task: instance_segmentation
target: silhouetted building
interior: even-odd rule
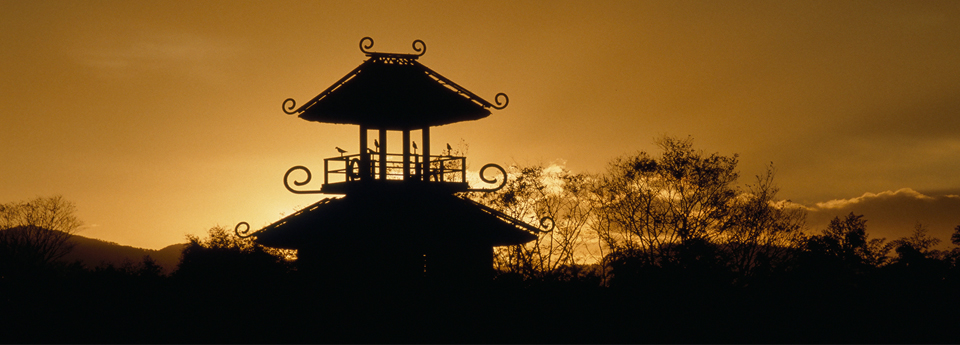
[[[326,198],[256,232],[256,241],[265,246],[298,250],[298,266],[300,270],[338,278],[392,282],[430,280],[465,282],[489,279],[492,273],[493,247],[526,243],[534,239],[538,229],[497,211],[455,195],[459,192],[498,190],[506,181],[506,173],[498,166],[489,163],[481,169],[496,168],[503,175],[499,185],[491,189],[471,189],[466,180],[466,158],[452,155],[449,149],[442,155],[431,155],[430,128],[462,121],[481,119],[490,115],[490,109],[503,109],[508,101],[505,94],[497,94],[495,106],[418,62],[426,48],[422,41],[414,41],[413,48],[420,54],[393,54],[367,51],[373,46],[373,39],[364,38],[359,45],[369,59],[298,109],[291,98],[283,102],[284,113],[298,115],[302,119],[324,123],[359,125],[359,146],[356,152],[338,147],[339,156],[324,159],[323,184],[319,190],[299,190],[294,187],[306,186],[313,176],[306,167],[296,166],[287,171],[283,184],[293,193],[344,194],[342,198]],[[305,172],[307,179],[289,184],[290,173],[299,170]],[[400,144],[388,141],[388,131],[398,131],[403,134]],[[419,131],[420,146],[411,139],[411,132]],[[375,131],[374,146],[370,147],[369,131]]]

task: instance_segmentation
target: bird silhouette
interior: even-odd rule
[[[341,155],[342,158],[343,156],[343,154],[347,152],[347,151],[339,147],[336,147],[336,149]]]
[[[448,151],[452,151],[452,148],[448,142],[446,145],[446,147]]]
[[[412,146],[414,150],[414,154],[417,154],[418,147],[415,141],[413,141],[412,144]]]
[[[380,145],[379,141],[375,139],[374,144],[377,150],[378,152],[380,148]]]

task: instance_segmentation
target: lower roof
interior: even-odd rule
[[[270,247],[294,249],[312,246],[359,242],[375,240],[400,244],[405,243],[415,243],[446,246],[467,243],[474,245],[497,246],[521,244],[537,238],[513,222],[509,222],[472,202],[453,195],[441,193],[356,193],[337,199],[331,198],[323,200],[265,227],[255,234],[257,243]]]

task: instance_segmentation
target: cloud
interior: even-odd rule
[[[80,64],[109,77],[137,76],[147,72],[159,71],[164,73],[177,72],[195,75],[218,70],[224,61],[237,55],[241,50],[239,45],[210,37],[190,33],[176,32],[157,32],[117,37],[103,38],[94,42],[86,42],[82,47],[73,50],[73,54]]]
[[[779,208],[781,207],[787,209],[802,209],[806,211],[814,211],[818,208],[808,206],[788,200],[778,200],[776,201],[771,201],[770,204],[775,207]]]
[[[822,209],[841,209],[856,204],[874,199],[888,199],[901,197],[908,198],[912,198],[922,200],[932,200],[933,198],[922,194],[910,188],[902,188],[896,191],[886,191],[879,193],[865,193],[859,197],[847,199],[837,199],[824,202],[816,203],[816,207]]]
[[[868,220],[867,230],[872,239],[883,237],[891,240],[908,236],[916,223],[921,223],[926,227],[931,235],[942,240],[941,249],[950,246],[949,238],[955,227],[960,225],[960,197],[954,193],[933,195],[921,193],[911,188],[903,188],[898,190],[875,193],[865,193],[859,197],[832,200],[818,203],[808,209],[808,229],[814,233],[818,233],[824,229],[834,217],[843,217],[850,213],[862,215]]]

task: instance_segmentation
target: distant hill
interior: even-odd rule
[[[144,256],[148,255],[158,264],[163,267],[164,273],[169,274],[175,270],[180,260],[181,253],[187,244],[174,244],[159,250],[145,249],[122,245],[116,243],[73,235],[71,241],[76,244],[73,250],[65,256],[62,260],[69,262],[79,260],[89,269],[105,264],[112,264],[118,267],[129,261],[133,266],[139,264]]]

